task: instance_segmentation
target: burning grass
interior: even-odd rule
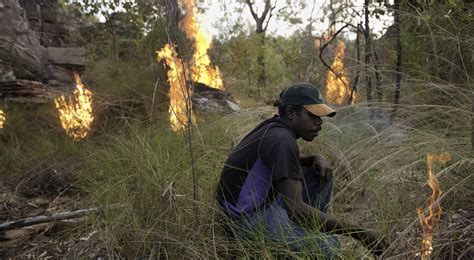
[[[76,84],[76,88],[73,96],[69,96],[66,100],[66,96],[61,96],[55,99],[56,108],[58,109],[61,125],[66,132],[73,140],[78,141],[87,137],[88,135],[94,118],[92,112],[92,92],[84,86],[78,73],[74,72],[74,76]]]
[[[5,113],[4,114],[3,110],[0,109],[0,128],[1,130],[4,126],[6,120]]]

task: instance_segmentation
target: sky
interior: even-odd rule
[[[198,18],[204,30],[214,37],[216,37],[221,33],[219,24],[230,24],[239,19],[246,24],[255,24],[248,7],[238,3],[234,0],[205,0],[197,4],[205,10]],[[303,22],[302,24],[292,25],[280,20],[274,15],[268,27],[268,32],[277,35],[288,36],[298,29],[303,29],[307,24],[311,16],[315,22],[313,34],[318,35],[328,30],[329,22],[326,18],[322,23],[319,18],[324,18],[323,6],[327,6],[330,0],[304,0],[306,7],[298,14]],[[393,23],[393,18],[391,14],[385,14],[378,19],[372,19],[371,26],[374,33],[379,36],[382,35],[388,26]],[[226,18],[221,10],[224,4],[226,5],[228,10],[232,10],[239,6],[244,8],[242,13],[232,12]],[[258,15],[262,12],[264,5],[262,0],[257,0],[256,6]],[[358,10],[362,10],[364,0],[357,0],[352,1]],[[277,0],[277,10],[285,4],[286,0]],[[345,36],[352,39],[355,39],[355,34],[346,33]],[[364,19],[359,16],[357,20]],[[340,24],[336,29],[340,28]]]
[[[247,6],[240,4],[235,0],[196,0],[197,4],[203,11],[198,17],[201,28],[212,37],[218,37],[221,35],[225,35],[225,31],[234,23],[238,20],[245,24],[248,28],[255,23]],[[303,29],[307,25],[310,18],[312,17],[314,21],[313,26],[313,34],[319,36],[324,32],[328,32],[329,22],[328,18],[321,20],[324,16],[323,7],[329,5],[329,0],[303,0],[306,6],[304,9],[300,10],[298,16],[302,19],[302,24],[291,25],[283,21],[274,15],[268,27],[268,33],[275,35],[288,36],[299,29]],[[371,18],[370,28],[376,36],[381,36],[385,31],[393,22],[393,17],[389,12],[377,19]],[[255,0],[257,13],[261,15],[264,5],[264,0]],[[352,2],[358,11],[362,12],[364,0],[353,0]],[[273,0],[277,2],[277,10],[283,6],[287,0]],[[350,39],[355,39],[355,34],[347,31],[343,35]],[[234,11],[238,6],[244,9],[240,13]],[[359,21],[363,20],[363,17],[357,17],[353,24],[355,24]],[[222,7],[233,11],[227,12],[223,12]],[[102,16],[98,16],[100,22],[106,19]],[[343,24],[337,24],[336,29],[340,28]],[[388,1],[393,4],[393,0]],[[125,1],[134,1],[132,0],[122,0]]]

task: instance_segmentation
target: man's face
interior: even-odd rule
[[[304,141],[312,141],[318,134],[321,129],[323,122],[321,117],[312,114],[305,109],[302,110],[301,113],[291,112],[288,116],[296,133],[297,137],[301,137]]]

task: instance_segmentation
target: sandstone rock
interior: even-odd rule
[[[53,64],[57,64],[73,66],[85,66],[86,64],[85,54],[85,50],[86,49],[77,47],[75,48],[66,48],[48,47],[48,61],[49,61]]]
[[[49,64],[45,66],[45,71],[48,76],[47,82],[47,86],[49,87],[56,88],[62,88],[70,86],[73,86],[74,81],[73,78],[73,73],[71,69],[51,64]]]
[[[70,31],[78,31],[70,29],[67,25],[76,24],[67,19],[66,14],[61,11],[58,0],[0,0],[0,95],[6,96],[10,100],[26,102],[28,98],[33,98],[32,102],[42,102],[51,96],[47,94],[41,94],[43,86],[49,88],[45,93],[70,89],[73,85],[73,70],[82,70],[86,63],[84,48],[70,47],[64,47]],[[10,95],[15,92],[20,94]],[[14,91],[11,86],[15,86]],[[33,92],[35,94],[27,94]]]
[[[45,53],[45,48],[40,45],[38,35],[30,29],[30,26],[24,11],[19,4],[17,0],[1,0],[0,9],[0,59],[4,62],[0,65],[7,66],[11,66],[16,78],[37,80],[42,78],[41,71],[41,66]]]
[[[0,81],[0,98],[4,99],[8,99],[9,101],[22,102],[47,103],[56,96],[60,94],[60,92],[52,88],[48,88],[40,82],[33,81],[27,80],[14,80],[12,81]]]
[[[15,75],[13,71],[13,68],[9,65],[4,65],[4,63],[1,59],[0,62],[0,81],[10,81],[15,79]]]
[[[212,112],[231,113],[241,110],[237,103],[235,103],[233,97],[228,91],[208,87],[204,84],[200,83],[194,83],[194,89],[192,99],[194,109]]]

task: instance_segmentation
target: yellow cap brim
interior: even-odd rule
[[[309,105],[304,105],[303,107],[307,110],[314,115],[321,117],[327,117],[325,116],[332,117],[336,115],[336,111],[327,105],[325,104],[313,104]]]

